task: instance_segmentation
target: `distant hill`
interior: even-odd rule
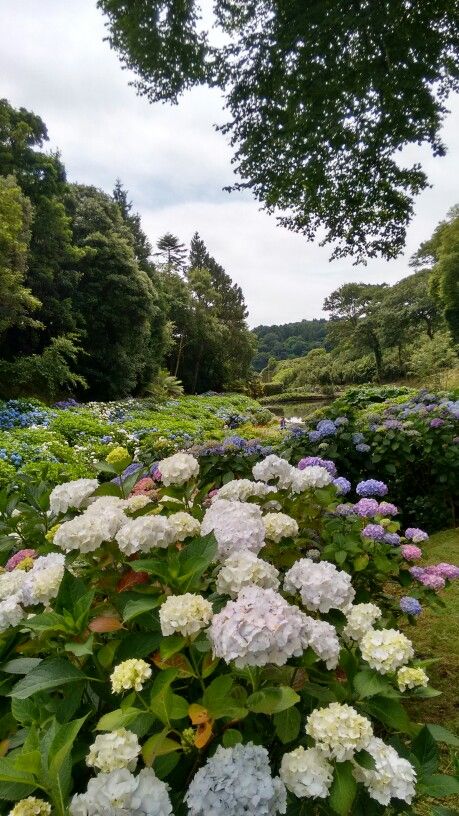
[[[324,347],[328,321],[323,319],[302,320],[298,322],[267,326],[262,325],[252,329],[258,340],[258,350],[252,362],[254,369],[259,372],[266,367],[269,359],[283,360],[300,357],[305,355],[314,348]]]

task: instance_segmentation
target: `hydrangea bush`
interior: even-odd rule
[[[302,462],[298,468],[272,453],[253,466],[252,479],[227,480],[219,491],[203,477],[197,458],[183,451],[158,460],[151,476],[143,467],[132,468],[127,449],[115,445],[97,468],[105,481],[83,478],[52,488],[36,482],[2,496],[0,504],[3,565],[0,575],[0,678],[2,685],[0,784],[0,812],[14,816],[212,816],[334,814],[340,816],[409,811],[419,795],[444,796],[459,792],[459,783],[438,771],[438,743],[456,740],[446,729],[411,720],[404,703],[437,695],[428,685],[427,662],[417,659],[409,637],[398,629],[397,620],[414,621],[424,604],[441,603],[438,592],[459,573],[451,563],[425,568],[416,565],[426,533],[418,528],[401,529],[385,483],[374,479],[356,485],[356,502],[344,501],[349,491],[332,461]]]

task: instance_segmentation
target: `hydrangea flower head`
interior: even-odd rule
[[[236,479],[228,482],[217,491],[217,495],[219,499],[225,499],[231,501],[238,501],[245,502],[248,498],[253,497],[263,498],[272,492],[275,492],[275,487],[268,485],[261,481],[255,482],[248,479]]]
[[[151,667],[143,660],[139,659],[131,658],[117,665],[114,669],[110,677],[113,693],[120,693],[126,690],[133,689],[136,691],[141,691],[145,682],[151,677],[152,671]]]
[[[213,612],[211,603],[199,594],[187,593],[180,595],[169,595],[161,606],[159,612],[159,616],[162,634],[168,636],[179,632],[184,638],[195,634],[208,626],[211,620]]]
[[[325,468],[330,474],[333,478],[336,477],[337,471],[335,463],[333,461],[324,459],[322,457],[314,456],[308,456],[301,459],[298,463],[297,467],[301,470],[311,466],[319,466]]]
[[[170,515],[168,518],[169,527],[173,535],[173,541],[183,542],[186,538],[199,536],[201,527],[200,522],[188,513],[180,511]]]
[[[242,816],[242,814],[257,814],[257,816],[273,816],[286,813],[286,793],[284,784],[280,779],[271,777],[268,753],[264,747],[249,743],[245,745],[238,744],[231,748],[218,747],[216,752],[196,774],[191,783],[185,797],[190,816]]]
[[[401,546],[400,551],[404,558],[408,561],[412,561],[420,559],[422,556],[422,550],[415,545],[406,544]]]
[[[386,501],[382,501],[379,505],[378,511],[379,515],[388,516],[394,516],[398,514],[398,508],[392,503]]]
[[[333,483],[339,495],[346,495],[352,490],[352,486],[350,481],[344,477],[338,477],[333,479]]]
[[[354,512],[360,517],[364,518],[368,518],[373,517],[377,515],[379,511],[379,504],[375,499],[371,498],[361,498],[354,506]]]
[[[363,443],[360,443],[355,446],[355,450],[360,453],[366,453],[370,452],[371,448],[371,446],[366,443],[361,442]]]
[[[169,519],[160,515],[144,515],[130,520],[126,519],[126,523],[120,528],[116,535],[116,541],[121,552],[128,556],[138,552],[146,553],[157,548],[166,548],[175,541],[176,529],[173,525],[169,523]]]
[[[408,596],[403,596],[400,600],[399,604],[400,608],[404,613],[415,616],[419,615],[422,611],[422,607],[420,603],[416,598]]]
[[[135,770],[137,759],[141,749],[137,735],[123,728],[121,728],[111,732],[97,735],[94,742],[90,747],[86,760],[87,765],[95,767],[105,773],[109,773],[116,769],[123,768],[127,768],[131,771]]]
[[[408,667],[406,666],[399,669],[397,673],[397,683],[401,692],[404,692],[407,688],[410,689],[417,687],[426,687],[428,684],[428,677],[423,668],[417,667]]]
[[[362,531],[362,535],[367,538],[374,540],[380,541],[384,540],[386,533],[385,528],[378,524],[373,524],[371,523],[366,525]]]
[[[253,584],[264,588],[279,589],[279,571],[269,563],[259,558],[249,550],[234,552],[225,560],[217,576],[216,585],[217,593],[230,596],[234,599],[244,587]]]
[[[167,784],[157,778],[152,768],[143,768],[136,777],[126,768],[121,768],[108,773],[99,773],[96,778],[89,781],[86,793],[75,795],[70,803],[69,812],[71,816],[172,816],[172,807],[169,796]]]
[[[373,479],[367,479],[369,480],[364,480],[358,483],[356,489],[357,494],[362,497],[381,496],[386,495],[388,491],[388,487],[384,482]]]
[[[291,656],[300,656],[308,645],[307,630],[308,617],[295,606],[290,605],[283,597],[272,589],[263,589],[257,586],[251,585],[243,588],[235,601],[229,601],[223,609],[213,617],[208,633],[213,649],[214,655],[223,659],[229,664],[233,660],[238,668],[255,665],[263,666],[269,663],[284,665]]]
[[[35,561],[32,568],[27,573],[22,588],[22,600],[25,605],[48,604],[50,600],[56,597],[65,571],[65,556],[59,553],[51,553],[47,555],[38,557]]]
[[[423,542],[429,538],[428,533],[418,528],[407,528],[405,531],[405,538],[406,538],[416,544]]]
[[[341,762],[352,758],[355,752],[365,749],[373,735],[373,731],[370,721],[361,715],[351,706],[334,702],[323,708],[316,709],[309,715],[306,725],[306,733],[315,740],[317,748],[322,752],[325,757]]]
[[[293,469],[290,487],[293,493],[299,493],[307,490],[325,487],[333,481],[332,477],[326,468],[317,465],[306,467],[302,470]]]
[[[404,634],[397,630],[391,629],[384,629],[380,630],[370,629],[363,637],[360,642],[360,648],[363,660],[381,674],[386,674],[395,670],[409,662],[414,656],[414,650],[411,642]]]
[[[383,539],[384,543],[386,543],[392,546],[396,547],[400,546],[401,541],[400,537],[397,533],[393,533],[389,532],[385,534]]]
[[[299,747],[283,756],[280,768],[279,774],[287,789],[293,793],[299,798],[327,798],[333,778],[333,767],[319,749]]]
[[[352,606],[346,613],[347,622],[342,634],[346,640],[352,640],[358,642],[362,639],[363,635],[371,629],[376,621],[381,618],[382,614],[381,610],[377,605],[370,603],[360,603]]]
[[[8,560],[5,565],[6,570],[10,572],[19,567],[23,564],[24,560],[27,560],[29,567],[33,565],[33,561],[30,565],[30,560],[36,558],[38,554],[36,550],[32,549],[22,549],[11,556]]]
[[[165,486],[175,485],[180,486],[184,484],[199,474],[199,463],[195,457],[188,453],[179,452],[160,461],[157,466],[160,473],[162,481]]]
[[[453,580],[459,578],[459,567],[455,565],[444,562],[440,563],[426,568],[426,573],[429,574],[439,575],[441,577],[448,580]]]
[[[294,594],[299,591],[303,605],[310,611],[328,612],[332,609],[344,610],[352,603],[355,593],[351,583],[351,578],[348,573],[338,570],[335,565],[325,561],[314,563],[310,558],[299,559],[287,572],[284,581],[284,590],[288,593]]]
[[[17,802],[11,810],[8,816],[51,816],[51,805],[43,800],[32,796],[30,796]]]
[[[98,479],[80,479],[61,484],[53,488],[50,495],[50,509],[52,514],[55,515],[66,513],[69,508],[79,509],[84,505],[88,498],[92,495],[99,485]]]
[[[275,479],[278,479],[278,485],[281,490],[290,486],[292,477],[292,471],[296,470],[284,459],[274,454],[270,454],[264,459],[254,465],[252,471],[254,479],[267,483]]]
[[[353,504],[338,504],[334,511],[335,514],[345,517],[355,515],[355,509]]]
[[[126,468],[131,462],[132,457],[131,456],[126,448],[121,446],[116,446],[107,454],[106,458],[106,462],[116,468],[118,473]]]
[[[266,538],[271,541],[278,543],[284,538],[295,538],[298,534],[298,525],[295,519],[283,513],[267,513],[263,518]]]
[[[410,804],[415,794],[416,772],[409,761],[399,756],[395,749],[387,745],[379,738],[373,737],[365,748],[375,760],[375,768],[370,770],[354,763],[353,773],[356,780],[362,783],[367,789],[370,797],[376,800],[382,805],[387,806],[393,798],[404,801]]]
[[[206,535],[213,532],[217,541],[219,558],[223,560],[234,552],[242,550],[249,550],[257,554],[265,544],[265,529],[262,516],[261,508],[255,504],[226,500],[217,498],[212,503],[211,507],[206,511],[201,526],[201,534]]]
[[[446,584],[445,579],[440,575],[429,572],[426,568],[419,577],[419,581],[427,588],[436,591],[444,588]]]

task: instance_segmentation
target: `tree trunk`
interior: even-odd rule
[[[203,351],[203,347],[201,344],[196,362],[193,381],[193,386],[192,391],[195,395],[196,391],[196,388],[197,384],[200,365],[201,360]]]
[[[183,332],[180,336],[179,349],[178,347],[177,358],[174,372],[174,376],[177,377],[178,375],[179,368],[180,364],[182,351],[183,347]]]

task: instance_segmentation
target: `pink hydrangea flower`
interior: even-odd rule
[[[152,478],[146,476],[138,481],[133,488],[130,495],[134,496],[137,495],[147,495],[155,488],[155,484]]]
[[[408,561],[413,561],[417,560],[422,557],[422,550],[415,545],[411,545],[407,544],[401,546],[401,552],[404,558]]]
[[[437,575],[445,579],[451,580],[459,578],[459,567],[445,562],[440,563],[427,568],[427,573],[433,575]]]
[[[427,588],[435,590],[441,589],[445,587],[445,579],[439,575],[430,573],[425,570],[423,574],[419,578],[420,582]]]
[[[22,549],[9,558],[5,566],[7,571],[12,571],[17,568],[20,563],[26,559],[30,558],[34,559],[38,553],[33,549]]]

